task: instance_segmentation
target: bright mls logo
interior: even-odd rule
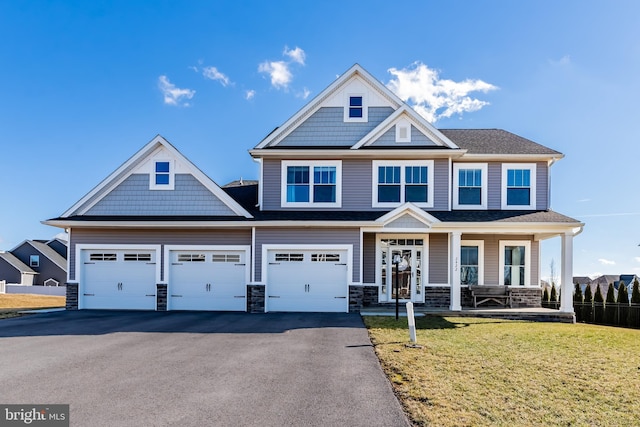
[[[27,425],[31,426],[54,427],[69,427],[69,405],[63,405],[57,404],[55,405],[0,405],[0,427],[9,426],[23,426]]]

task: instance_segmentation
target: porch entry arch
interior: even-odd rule
[[[425,279],[428,275],[428,234],[404,234],[400,235],[378,234],[376,238],[377,253],[376,258],[376,281],[379,285],[379,302],[396,302],[396,278],[398,283],[398,297],[401,302],[424,302],[424,291]],[[393,260],[401,262],[399,270]]]

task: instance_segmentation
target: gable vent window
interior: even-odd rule
[[[153,162],[153,169],[150,175],[150,190],[174,190],[174,166],[173,161],[169,160],[163,160]]]
[[[349,118],[363,118],[363,98],[360,96],[351,96],[349,99]]]
[[[346,97],[344,104],[344,122],[368,122],[368,110],[367,101],[366,97],[362,94],[351,94]]]
[[[395,125],[396,136],[395,134],[396,139],[395,142],[398,143],[404,143],[411,142],[411,125],[406,122],[402,122]]]

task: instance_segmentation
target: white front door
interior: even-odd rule
[[[173,310],[246,311],[246,288],[248,277],[247,255],[245,250],[195,250],[171,250],[169,254],[170,264],[168,282],[168,309]]]
[[[81,270],[79,294],[79,307],[85,309],[123,309],[156,310],[156,251],[147,249],[87,249],[81,251]]]
[[[283,250],[269,250],[267,254],[268,259],[266,293],[267,298],[266,311],[325,312],[348,312],[348,251],[327,249],[313,250],[281,249]]]

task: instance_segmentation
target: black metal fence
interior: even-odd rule
[[[640,304],[609,303],[595,302],[591,303],[577,302],[573,302],[577,322],[591,323],[595,324],[636,328],[640,328]]]

